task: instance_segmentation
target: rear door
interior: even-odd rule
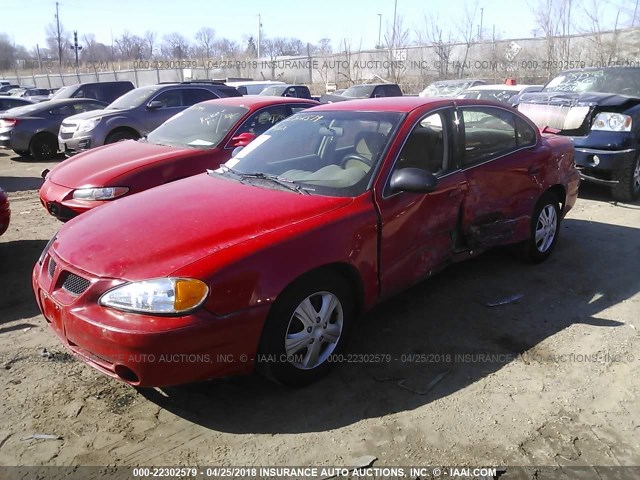
[[[376,191],[376,201],[379,207],[381,225],[380,270],[381,292],[384,297],[407,287],[428,276],[436,269],[446,263],[453,254],[456,231],[466,188],[466,177],[457,167],[454,157],[454,126],[452,120],[453,108],[446,108],[423,114],[417,121],[408,135],[381,192]],[[402,168],[420,168],[433,173],[438,179],[438,186],[433,192],[424,194],[404,192],[390,194],[388,184],[393,172]]]
[[[459,126],[460,143],[464,146],[459,162],[468,182],[468,188],[462,217],[463,233],[467,239],[470,247],[488,247],[517,241],[527,237],[534,203],[541,193],[541,182],[549,152],[541,143],[536,130],[529,124],[508,108],[485,106],[463,106],[456,113]]]

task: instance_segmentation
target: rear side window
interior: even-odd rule
[[[465,153],[463,161],[463,166],[470,166],[510,152],[517,148],[515,119],[513,113],[500,109],[488,107],[461,108],[464,127],[464,139]]]
[[[526,122],[518,116],[515,116],[516,120],[517,142],[517,147],[527,147],[535,145],[536,141],[536,133],[534,129]]]
[[[212,99],[219,98],[216,94],[208,90],[201,88],[194,88],[192,89],[187,89],[183,90],[184,104],[190,106],[200,102]]]

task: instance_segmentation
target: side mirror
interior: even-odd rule
[[[149,110],[153,110],[158,109],[163,107],[163,102],[157,100],[153,100],[155,101],[152,101],[147,104],[147,109]]]
[[[242,147],[246,146],[254,140],[257,136],[253,134],[248,132],[244,132],[232,138],[229,144],[234,147]]]
[[[390,188],[392,193],[400,192],[423,193],[430,193],[437,187],[438,181],[437,177],[431,173],[422,169],[414,168],[403,168],[395,171],[391,177]]]
[[[231,153],[231,158],[234,158],[240,151],[244,149],[244,147],[242,146],[236,146]]]

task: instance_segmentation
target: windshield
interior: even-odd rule
[[[607,69],[580,71],[572,71],[562,73],[553,79],[546,85],[542,91],[547,92],[573,92],[577,93],[592,92],[611,93],[631,96],[640,97],[640,71],[637,69]]]
[[[72,94],[76,91],[77,85],[74,85],[70,86],[64,86],[57,90],[51,98],[52,100],[57,99],[69,98]]]
[[[518,94],[518,91],[514,90],[505,89],[487,90],[474,90],[473,89],[464,91],[460,94],[458,98],[471,99],[489,100],[503,102],[507,103],[511,97]]]
[[[403,116],[396,112],[321,111],[298,113],[269,129],[227,162],[226,166],[241,174],[260,173],[271,175],[298,185],[309,193],[332,196],[356,196],[365,192],[371,178]]]
[[[155,86],[143,87],[132,90],[117,99],[105,108],[111,110],[111,109],[118,110],[136,108],[144,103],[155,93],[162,87],[156,85]]]
[[[248,108],[205,103],[195,105],[172,117],[149,134],[147,138],[149,143],[179,147],[188,147],[206,149],[216,147],[226,135],[248,111]]]
[[[276,86],[271,86],[273,87],[268,87],[261,91],[259,95],[276,96],[282,96],[282,95],[287,87],[281,86],[280,87]]]
[[[341,94],[346,97],[363,98],[369,98],[375,87],[366,85],[359,85],[350,87]]]

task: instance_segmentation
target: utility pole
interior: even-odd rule
[[[380,13],[376,14],[379,16],[379,30],[378,41],[376,47],[378,49],[380,49],[382,47],[381,42],[381,34],[382,18],[382,14]]]
[[[78,38],[77,31],[73,31],[74,37],[74,45],[70,46],[70,49],[75,51],[75,64],[76,70],[79,66],[78,53],[80,49],[81,51],[83,47],[78,45]]]
[[[478,35],[478,39],[481,40],[482,40],[483,34],[483,14],[484,8],[481,8],[480,22]]]
[[[397,0],[395,0],[394,5],[394,14],[393,23],[392,44],[392,48],[395,49],[396,45],[396,34],[397,14]]]
[[[59,64],[60,68],[62,68],[62,44],[60,27],[59,12],[59,2],[56,2],[56,12],[55,16],[57,24],[57,42],[58,46]]]
[[[258,14],[258,25],[257,46],[257,58],[261,58],[261,28],[262,30],[261,16],[262,15]]]

